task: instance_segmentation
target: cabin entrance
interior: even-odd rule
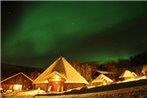
[[[57,75],[54,75],[54,76],[48,79],[48,91],[52,91],[59,92],[64,90],[64,85],[65,79]]]
[[[64,81],[53,81],[49,83],[48,87],[48,91],[53,91],[58,92],[63,91],[64,87]]]

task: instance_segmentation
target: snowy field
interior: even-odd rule
[[[127,82],[118,84],[114,84],[105,86],[97,87],[88,88],[80,89],[76,89],[66,92],[59,94],[48,94],[42,90],[33,90],[29,91],[21,92],[5,93],[2,94],[2,98],[147,98],[147,80],[140,80],[142,81]]]
[[[143,86],[139,86],[130,88],[127,88],[115,90],[100,92],[91,93],[83,94],[74,94],[64,95],[60,95],[46,96],[48,95],[34,96],[34,95],[38,93],[37,90],[30,91],[26,92],[22,92],[14,95],[12,96],[6,96],[1,98],[146,98],[147,94],[147,85]]]
[[[22,98],[20,97],[25,98],[34,98],[31,96],[34,96],[38,94],[46,94],[46,92],[42,90],[30,90],[32,91],[19,92],[15,92],[5,93],[1,94],[2,98]]]

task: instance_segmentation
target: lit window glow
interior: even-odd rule
[[[61,81],[61,77],[57,75],[55,75],[53,76],[54,80],[55,81]]]
[[[48,83],[48,80],[44,81],[47,83]]]
[[[22,89],[22,85],[18,84],[16,84],[13,86],[13,90],[16,91],[21,91]]]

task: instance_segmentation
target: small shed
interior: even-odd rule
[[[98,70],[96,70],[93,74],[93,79],[94,79],[101,74],[108,75],[106,76],[110,77],[115,80],[116,73],[111,71]]]
[[[28,90],[33,89],[33,85],[32,84],[33,80],[23,73],[21,72],[18,73],[7,78],[1,81],[0,80],[1,88],[5,91],[9,90],[10,92],[10,90],[13,91],[24,91]]]
[[[125,70],[119,77],[119,79],[123,81],[124,80],[128,80],[135,79],[137,76],[135,73],[128,70]]]
[[[113,83],[113,80],[112,80],[108,77],[103,74],[100,74],[97,78],[92,81],[92,84],[97,86],[106,85]]]

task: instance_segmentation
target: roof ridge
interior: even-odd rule
[[[11,76],[10,76],[5,79],[1,81],[0,82],[0,83],[4,82],[20,74],[21,74],[27,78],[31,81],[34,81],[22,72],[20,72],[15,74]]]

